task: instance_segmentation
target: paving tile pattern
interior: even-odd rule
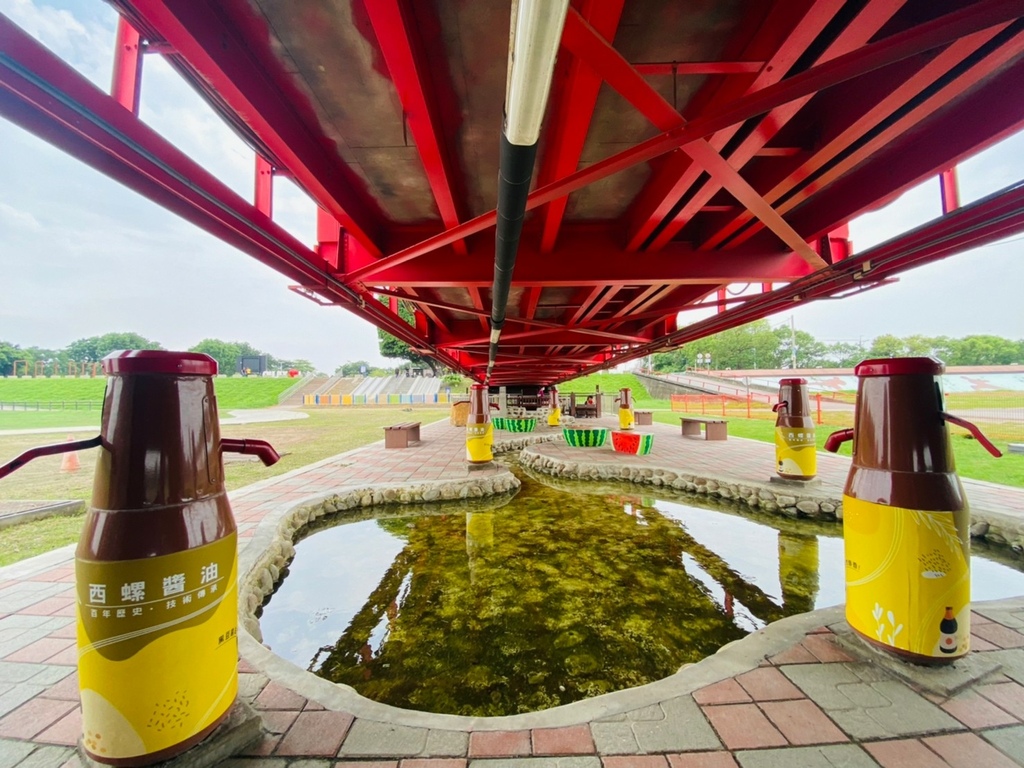
[[[263,735],[242,754],[222,763],[223,768],[765,768],[787,766],[968,766],[972,768],[1024,765],[1024,603],[1009,608],[980,605],[972,622],[975,653],[989,654],[1003,666],[1003,675],[948,698],[924,693],[842,650],[827,627],[815,628],[791,646],[728,679],[636,709],[569,726],[502,731],[419,728],[371,720],[330,709],[271,679],[245,659],[240,660],[240,696],[253,704],[263,719]],[[73,751],[82,724],[75,669],[73,567],[70,558],[57,564],[43,556],[36,571],[22,563],[13,578],[10,568],[0,571],[0,768],[85,768]],[[264,516],[286,504],[347,487],[470,477],[463,458],[463,430],[439,423],[423,428],[423,442],[410,449],[385,451],[380,443],[231,494],[244,548]],[[762,480],[771,474],[774,460],[769,446],[731,438],[723,443],[683,440],[672,427],[652,425],[659,436],[652,459],[677,463],[691,473]],[[840,492],[849,463],[842,457],[820,456],[824,496]],[[991,488],[992,498],[1024,515],[1024,492]],[[974,507],[979,504],[973,488],[968,489]]]

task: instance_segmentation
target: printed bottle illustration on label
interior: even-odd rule
[[[949,654],[955,653],[958,645],[956,636],[958,628],[958,624],[954,616],[952,607],[946,606],[944,617],[940,623],[940,637],[939,648],[942,653]]]

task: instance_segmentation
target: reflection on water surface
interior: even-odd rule
[[[324,528],[299,543],[289,574],[264,610],[261,622],[264,638],[276,653],[330,680],[351,685],[368,698],[406,708],[469,715],[503,715],[546,708],[659,679],[776,619],[843,601],[843,558],[840,526],[739,513],[738,507],[701,499],[708,507],[636,494],[636,487],[559,481],[515,468],[524,485],[515,497],[439,506],[414,516],[404,507],[384,509],[382,518]],[[1024,573],[977,556],[973,560],[974,600],[1024,593]]]

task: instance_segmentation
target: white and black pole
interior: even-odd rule
[[[489,355],[486,377],[488,381],[496,362],[501,331],[505,321],[508,298],[535,160],[540,129],[548,97],[569,0],[519,0],[513,3],[510,47],[504,121],[500,149],[499,184],[497,204],[495,267],[492,289]]]

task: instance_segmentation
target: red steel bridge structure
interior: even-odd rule
[[[903,271],[1024,231],[1024,185],[1015,184],[966,207],[957,202],[956,163],[1024,127],[1024,0],[315,0],[111,0],[120,14],[112,90],[103,92],[0,15],[0,114],[287,276],[297,292],[322,305],[340,305],[454,369],[494,385],[552,384],[678,345],[811,301],[839,297],[885,285]],[[255,151],[254,197],[243,199],[137,118],[144,57],[164,56]],[[944,216],[869,250],[852,253],[845,224],[929,177],[941,177]],[[301,242],[274,222],[270,193],[276,176],[289,177],[319,205],[316,245]],[[718,312],[686,324],[687,311],[711,306]],[[517,140],[510,133],[521,119],[536,126]],[[735,296],[726,288],[740,284],[760,287]]]

